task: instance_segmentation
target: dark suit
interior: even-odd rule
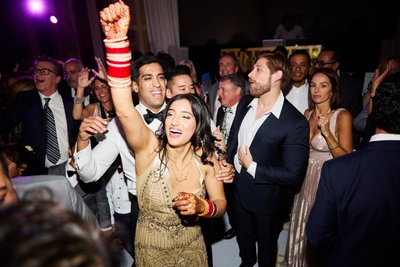
[[[95,182],[89,183],[83,183],[78,177],[78,184],[74,187],[75,191],[79,194],[90,209],[97,218],[101,228],[111,227],[111,216],[109,204],[105,188],[105,184],[101,179]],[[48,173],[54,175],[60,175],[65,177],[66,168],[67,161],[61,164],[50,167]],[[68,179],[70,177],[66,177]]]
[[[400,247],[400,141],[376,141],[365,145],[355,152],[326,162],[323,166],[319,185],[315,202],[310,214],[306,229],[309,245],[317,251],[329,253],[328,266],[358,266],[362,267],[389,266],[398,266],[398,255]]]
[[[341,72],[340,77],[342,88],[340,93],[341,97],[341,106],[347,109],[351,114],[354,119],[362,110],[362,101],[363,79],[364,77],[359,74],[351,72]],[[360,141],[360,137],[361,137],[360,133],[356,131],[353,126],[352,138],[353,136],[353,148],[358,148]]]
[[[234,180],[234,197],[233,201],[236,223],[237,239],[243,266],[252,266],[257,262],[255,245],[256,239],[258,244],[258,266],[275,266],[277,249],[277,241],[283,225],[291,210],[296,189],[301,186],[307,166],[309,154],[309,123],[285,98],[279,119],[271,113],[258,130],[249,148],[252,155],[253,161],[257,163],[256,173],[254,179],[243,167],[240,173],[236,172]],[[243,120],[249,109],[248,105],[253,98],[245,95],[239,103],[234,121],[229,135],[227,161],[232,164],[238,148],[238,133]]]
[[[17,142],[22,145],[28,145],[32,147],[38,158],[39,163],[42,168],[45,164],[46,150],[46,145],[47,141],[43,107],[38,91],[35,89],[28,91],[22,92],[18,94],[15,100],[2,115],[2,119],[0,125],[0,133],[4,133],[10,130],[19,123],[21,123],[21,135],[18,137]],[[73,120],[72,115],[73,99],[64,95],[60,95],[62,96],[67,123],[69,144],[74,145],[79,127],[79,121]]]

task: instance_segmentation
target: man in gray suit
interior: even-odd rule
[[[9,177],[6,160],[0,151],[0,206],[8,205],[16,202],[20,199],[25,198],[34,197],[39,195],[58,202],[65,208],[81,216],[85,221],[93,226],[97,229],[98,228],[98,224],[93,214],[81,198],[75,191],[64,177],[60,176],[52,175],[23,176],[14,178],[11,181]]]
[[[68,181],[74,189],[82,198],[86,204],[93,213],[97,219],[100,226],[102,232],[111,234],[112,227],[111,224],[111,216],[109,204],[105,188],[106,181],[104,180],[108,175],[108,171],[103,177],[104,179],[99,179],[98,181],[90,183],[85,183],[80,180],[79,176],[76,171],[74,163],[73,158],[70,158],[69,160],[61,164],[53,166],[49,168],[49,174],[58,175],[64,176]]]

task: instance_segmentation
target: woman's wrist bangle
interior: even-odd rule
[[[217,206],[211,201],[207,199],[201,199],[201,202],[202,200],[204,205],[205,203],[205,211],[204,209],[203,213],[197,215],[200,217],[208,218],[213,217],[217,214]]]
[[[336,144],[338,145],[333,148],[329,148],[330,150],[334,150],[338,148],[339,147],[341,146],[338,144]]]
[[[84,100],[83,98],[80,98],[76,96],[74,98],[74,104],[83,104]]]
[[[209,206],[207,202],[206,203],[205,199],[200,199],[204,206],[204,211],[200,214],[198,214],[199,217],[203,217],[208,214],[209,210]]]

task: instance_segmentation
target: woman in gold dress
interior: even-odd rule
[[[210,129],[210,117],[205,102],[198,96],[190,94],[177,95],[168,102],[163,115],[163,123],[156,135],[146,126],[141,116],[134,107],[131,96],[130,77],[130,59],[129,43],[126,38],[129,22],[129,9],[123,2],[119,1],[100,12],[101,23],[106,37],[105,43],[107,52],[108,79],[115,108],[128,142],[135,155],[137,177],[136,182],[138,202],[140,211],[136,229],[135,248],[135,266],[207,266],[207,254],[199,223],[198,217],[217,217],[225,214],[226,204],[222,179],[217,175],[220,168],[214,152],[214,138]],[[145,72],[151,64],[133,68],[134,86],[139,82],[148,83],[150,92],[160,87],[159,83],[166,82],[163,76],[155,76]],[[106,131],[106,120],[99,126],[98,132]]]

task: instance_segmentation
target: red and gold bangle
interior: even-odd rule
[[[197,215],[200,217],[203,217],[207,215],[209,211],[209,206],[206,200],[204,199],[199,199],[203,202],[204,208],[204,209],[203,213]]]
[[[201,200],[207,203],[204,203],[206,208],[205,209],[203,213],[199,214],[198,215],[198,216],[206,218],[214,217],[215,216],[217,212],[217,208],[215,204],[211,201],[207,199],[201,199]]]
[[[125,87],[129,87],[131,83],[130,75],[131,57],[131,52],[129,48],[129,42],[126,36],[114,39],[105,39],[104,43],[106,47],[107,69],[108,79],[110,87],[118,87],[120,88]]]

